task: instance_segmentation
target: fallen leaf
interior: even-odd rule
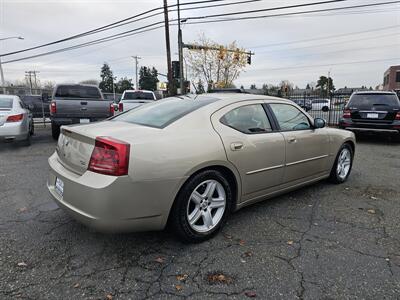
[[[110,294],[107,294],[106,297],[107,300],[112,300],[113,298],[114,297]]]
[[[21,267],[25,267],[28,265],[24,262],[19,262],[17,265]]]
[[[182,275],[177,275],[176,277],[178,281],[187,281],[185,280],[189,277],[188,276],[187,274],[180,274]]]
[[[232,236],[228,234],[224,234],[224,237],[230,240],[232,239]]]
[[[245,257],[249,257],[253,256],[253,253],[250,251],[248,251],[244,253],[243,256]]]
[[[256,293],[253,291],[246,291],[245,294],[247,297],[253,298],[257,297]]]
[[[27,207],[23,207],[18,210],[20,213],[25,212],[27,211]]]
[[[288,240],[290,241],[287,241],[288,246],[289,245],[293,245],[294,242],[292,240]]]
[[[377,212],[373,209],[369,209],[367,212],[371,214],[375,214]]]
[[[239,245],[244,246],[245,245],[245,241],[243,240],[239,240]]]
[[[234,279],[229,276],[221,273],[210,273],[212,274],[208,274],[207,279],[209,283],[214,284],[222,283],[223,284],[228,284],[232,283],[233,280]]]
[[[163,263],[164,262],[164,258],[160,257],[158,257],[154,260],[158,263]]]
[[[175,287],[177,291],[181,291],[183,288],[183,286],[181,285],[176,285]]]
[[[77,283],[74,285],[74,288],[78,288],[80,285],[81,284]]]

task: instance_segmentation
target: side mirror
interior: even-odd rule
[[[318,129],[319,128],[324,128],[326,125],[326,121],[324,119],[320,118],[315,118],[314,121],[314,128]]]

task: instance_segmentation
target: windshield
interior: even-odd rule
[[[76,98],[95,99],[97,100],[102,98],[98,88],[94,86],[89,86],[69,85],[64,85],[58,87],[55,94],[55,97],[66,98]]]
[[[390,94],[356,94],[351,97],[349,104],[347,105],[352,108],[363,109],[370,109],[373,107],[380,106],[399,107],[400,105],[399,100],[398,100],[396,95]]]
[[[122,100],[154,100],[154,98],[153,93],[148,92],[136,91],[134,92],[126,92]]]
[[[159,128],[163,128],[191,112],[197,109],[215,101],[214,99],[200,101],[190,100],[186,100],[175,98],[171,98],[144,105],[137,109],[130,110],[111,119],[115,121],[122,121],[147,126]]]
[[[12,108],[13,100],[12,98],[0,98],[0,109],[10,109]]]

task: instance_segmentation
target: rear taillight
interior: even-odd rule
[[[342,117],[345,118],[351,118],[351,111],[349,110],[344,110],[343,115]]]
[[[119,107],[118,108],[119,112],[122,112],[123,110],[123,103],[119,103]]]
[[[88,170],[94,172],[107,175],[117,176],[128,175],[129,160],[130,150],[130,145],[122,141],[115,139],[111,137],[97,137],[95,143],[95,147],[91,155],[90,161],[88,166]]]
[[[51,114],[55,114],[57,110],[56,107],[56,102],[51,102],[50,105],[50,112]]]
[[[114,105],[112,102],[110,105],[109,111],[110,109],[110,115],[113,116],[114,114],[115,108],[114,110]]]
[[[397,112],[396,117],[395,115],[395,120],[400,120],[400,112]]]
[[[23,114],[20,114],[16,115],[12,115],[8,116],[7,120],[5,121],[8,122],[18,122],[22,120],[23,118]]]

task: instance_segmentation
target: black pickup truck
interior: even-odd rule
[[[54,139],[58,139],[61,125],[76,124],[86,124],[92,122],[99,121],[113,116],[114,112],[114,108],[113,101],[107,100],[104,99],[101,92],[97,86],[77,84],[60,84],[55,87],[53,92],[52,99],[50,103],[50,115],[52,130],[52,135]]]

